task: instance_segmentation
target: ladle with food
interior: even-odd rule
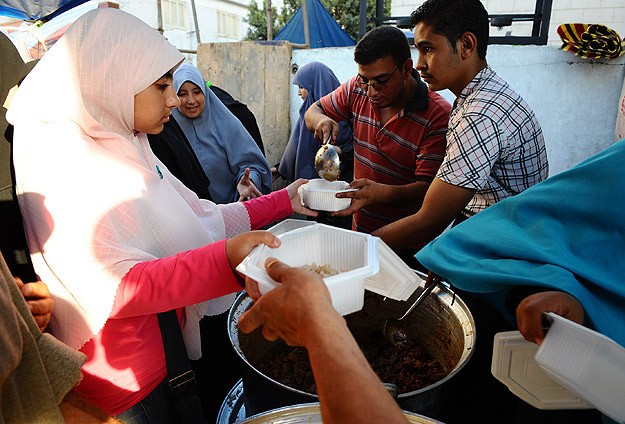
[[[315,161],[314,168],[321,178],[331,182],[338,180],[340,171],[339,170],[340,162],[338,153],[335,147],[330,143],[331,139],[331,135],[323,144],[315,154]]]
[[[435,287],[441,283],[442,278],[436,274],[429,272],[425,282],[423,290],[416,300],[404,314],[401,318],[390,318],[385,322],[384,329],[384,333],[386,338],[391,345],[399,348],[405,345],[409,342],[408,338],[408,334],[403,325],[404,321],[402,322],[412,311],[425,301],[425,300]]]

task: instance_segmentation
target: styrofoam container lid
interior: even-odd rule
[[[421,284],[425,281],[413,270],[385,243],[380,238],[378,245],[379,272],[365,280],[365,289],[390,298],[403,301],[407,300]]]
[[[334,212],[348,208],[351,203],[351,198],[336,198],[335,195],[340,192],[356,191],[356,189],[349,189],[349,183],[342,181],[329,181],[322,179],[312,179],[298,188],[298,192],[302,201],[303,205],[313,210]]]
[[[543,342],[536,353],[536,361],[552,378],[614,420],[621,423],[625,423],[625,349],[614,341],[606,336],[551,312],[546,314],[551,324]]]
[[[278,236],[281,240],[281,245],[277,248],[270,248],[265,245],[258,245],[237,267],[238,271],[258,282],[261,295],[276,287],[278,283],[271,279],[265,270],[265,262],[268,257],[275,257],[289,265],[296,267],[314,264],[321,265],[328,265],[341,273],[323,278],[330,292],[334,308],[344,315],[360,310],[364,302],[364,279],[377,273],[379,269],[377,250],[377,238],[370,235],[321,224],[316,224],[286,232]]]
[[[508,387],[511,392],[529,404],[539,409],[589,409],[593,407],[581,397],[569,390],[545,372],[535,360],[535,356],[539,346],[524,339],[519,331],[498,332],[494,338],[493,354],[491,366],[491,372],[494,376]]]

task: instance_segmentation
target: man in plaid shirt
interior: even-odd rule
[[[486,54],[489,32],[489,15],[479,0],[427,0],[411,14],[411,23],[415,26],[414,43],[420,53],[415,68],[433,91],[449,89],[456,97],[449,120],[446,154],[418,212],[381,228],[374,233],[395,249],[408,247],[419,250],[444,231],[450,224],[459,222],[506,198],[520,193],[548,177],[548,164],[542,130],[531,108],[487,65]],[[487,299],[453,287],[471,311],[479,339],[470,361],[456,381],[458,394],[448,404],[456,406],[445,422],[465,422],[468,415],[484,423],[517,422],[542,422],[524,416],[523,402],[497,381],[490,372],[494,334],[515,329]],[[467,264],[467,271],[471,271],[471,264]]]
[[[512,196],[545,179],[548,175],[548,164],[542,130],[532,110],[518,94],[487,65],[486,52],[489,34],[489,22],[487,12],[478,0],[428,0],[411,14],[411,23],[415,25],[414,42],[420,54],[416,66],[422,78],[433,91],[448,89],[456,95],[448,126],[446,153],[442,164],[428,190],[419,212],[382,227],[373,233],[395,249],[408,248],[419,249],[439,235],[453,222],[459,222],[507,197]]]

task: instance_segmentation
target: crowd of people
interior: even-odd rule
[[[293,79],[304,102],[281,161],[273,171],[288,180],[288,187],[271,192],[272,173],[261,142],[228,107],[238,103],[206,81],[197,67],[184,63],[182,54],[158,32],[130,14],[114,9],[97,9],[81,16],[26,76],[23,69],[2,81],[2,103],[8,96],[8,89],[20,83],[8,109],[17,201],[36,278],[25,283],[0,257],[2,315],[1,422],[76,422],[173,423],[183,419],[175,404],[181,396],[168,371],[171,339],[164,337],[163,315],[173,310],[198,381],[184,378],[184,387],[198,387],[204,420],[214,422],[220,402],[237,375],[228,365],[225,318],[236,293],[245,290],[255,303],[239,320],[240,331],[250,332],[261,326],[264,337],[307,348],[325,423],[400,423],[408,420],[366,360],[318,274],[268,258],[265,270],[281,285],[262,296],[256,282],[237,273],[236,266],[260,243],[276,248],[281,240],[262,228],[295,214],[318,219],[319,214],[301,204],[297,189],[314,176],[314,153],[327,139],[337,146],[344,163],[341,171],[355,191],[336,195],[351,198],[351,206],[332,215],[337,218],[352,217],[352,229],[377,235],[412,266],[441,275],[464,300],[474,316],[479,339],[471,361],[459,378],[457,410],[446,417],[453,424],[469,417],[486,422],[602,422],[598,411],[540,411],[529,408],[490,375],[493,334],[517,327],[526,339],[540,345],[545,338],[543,313],[554,312],[599,331],[625,346],[625,300],[619,256],[625,230],[617,217],[623,202],[609,184],[620,179],[625,146],[620,143],[551,178],[541,126],[529,105],[486,63],[489,17],[480,0],[427,0],[410,15],[418,57],[414,63],[405,33],[393,26],[379,26],[368,32],[353,49],[358,73],[341,84],[329,67],[316,61],[301,67]],[[452,106],[437,91],[448,89],[457,97]],[[2,37],[2,50],[16,60],[10,41]]]

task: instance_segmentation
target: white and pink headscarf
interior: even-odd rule
[[[184,57],[163,36],[133,15],[114,9],[99,9],[87,13],[77,20],[41,60],[21,85],[10,107],[7,118],[15,126],[14,151],[17,190],[29,246],[36,271],[42,280],[48,284],[55,299],[55,310],[51,326],[53,333],[70,346],[78,348],[100,331],[108,318],[121,280],[133,265],[198,247],[250,229],[249,217],[242,203],[218,206],[208,201],[201,200],[168,172],[152,152],[145,134],[134,134],[134,97],[180,63]],[[225,312],[233,300],[233,295],[187,307],[187,323],[183,330],[191,358],[200,357],[197,319],[204,315]]]

